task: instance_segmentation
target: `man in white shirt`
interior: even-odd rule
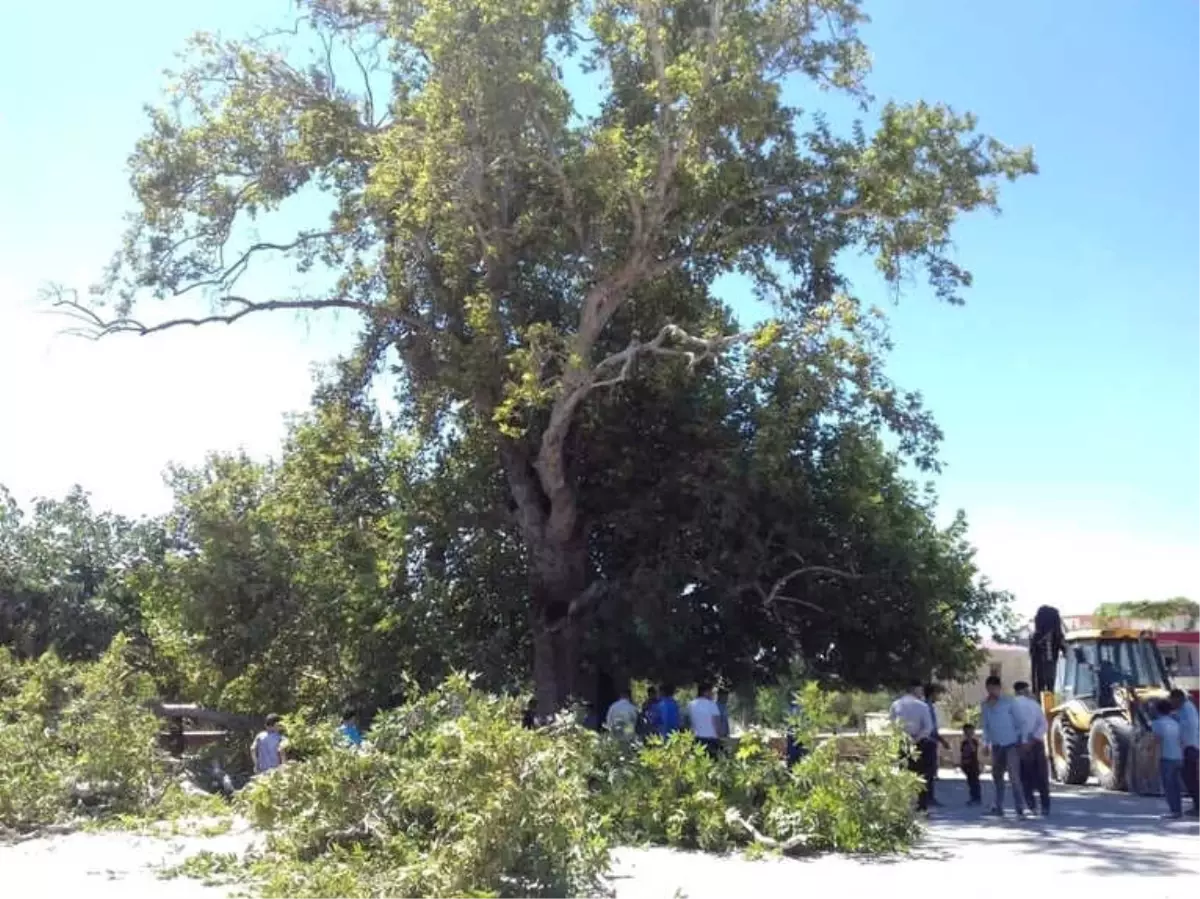
[[[1033,814],[1039,807],[1041,816],[1049,815],[1050,805],[1049,772],[1045,744],[1047,729],[1046,717],[1040,703],[1030,695],[1030,685],[1022,680],[1013,684],[1015,696],[1014,703],[1023,739],[1020,749],[1020,761],[1021,781],[1028,809]],[[1034,797],[1036,792],[1040,805],[1035,808]]]
[[[688,704],[688,715],[692,732],[696,740],[704,745],[709,754],[715,757],[720,750],[721,710],[717,703],[712,699],[712,683],[702,682],[698,684],[697,696]]]
[[[1170,694],[1170,701],[1174,715],[1180,726],[1180,733],[1183,750],[1183,782],[1192,802],[1189,814],[1194,817],[1200,815],[1200,720],[1196,707],[1182,689],[1173,689]]]
[[[889,713],[890,720],[899,726],[913,742],[914,746],[909,752],[907,761],[909,770],[921,776],[923,783],[917,806],[919,811],[927,811],[929,803],[933,766],[936,755],[936,744],[933,739],[934,726],[929,707],[923,697],[924,689],[921,681],[911,681],[908,692],[892,703]]]
[[[625,687],[621,691],[617,700],[610,705],[605,718],[605,728],[614,736],[623,740],[630,741],[635,737],[639,714],[637,706],[631,701],[629,688]]]

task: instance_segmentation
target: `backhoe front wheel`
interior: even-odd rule
[[[1116,791],[1127,791],[1129,763],[1133,739],[1133,731],[1129,724],[1121,720],[1107,717],[1098,717],[1093,720],[1088,739],[1088,753],[1090,758],[1091,772],[1096,778],[1101,788]]]
[[[1090,761],[1088,753],[1088,735],[1074,728],[1061,714],[1053,720],[1050,731],[1051,765],[1055,780],[1061,783],[1079,785],[1087,783],[1090,773]]]

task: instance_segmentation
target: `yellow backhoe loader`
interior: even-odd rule
[[[1085,784],[1093,776],[1102,788],[1152,795],[1162,792],[1157,771],[1157,748],[1149,732],[1147,705],[1169,696],[1170,682],[1152,633],[1131,628],[1106,626],[1079,630],[1063,630],[1057,610],[1043,606],[1035,620],[1035,631],[1030,643],[1034,691],[1038,694],[1048,722],[1047,752],[1053,779],[1066,784]]]

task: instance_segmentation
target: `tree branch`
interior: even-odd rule
[[[809,835],[805,834],[798,834],[781,841],[762,833],[741,815],[739,811],[731,808],[727,811],[726,816],[727,821],[738,825],[745,829],[756,842],[785,854],[790,853],[807,846]]]
[[[769,591],[765,590],[757,582],[746,585],[739,589],[754,589],[762,599],[764,606],[770,606],[778,602],[788,602],[821,613],[827,612],[824,608],[812,602],[783,594],[784,589],[793,579],[810,574],[817,574],[848,579],[858,579],[862,576],[856,572],[819,565],[805,565],[791,571],[775,581]]]
[[[269,242],[258,242],[248,247],[238,259],[210,278],[198,280],[173,291],[175,296],[182,296],[195,290],[207,287],[217,287],[229,290],[248,268],[251,260],[257,254],[267,251],[286,253],[299,248],[315,240],[323,240],[336,236],[336,231],[329,230],[317,232],[308,232],[299,234],[294,241],[284,244]],[[225,248],[223,244],[219,252],[223,258]]]
[[[184,326],[195,327],[211,324],[231,324],[253,313],[270,311],[291,310],[312,311],[337,308],[348,309],[370,316],[376,315],[377,307],[364,302],[337,297],[318,299],[276,300],[254,302],[239,296],[222,297],[217,303],[235,305],[237,311],[198,317],[181,317],[149,325],[126,315],[106,319],[96,310],[78,300],[76,291],[53,286],[42,293],[49,300],[52,311],[80,323],[80,327],[68,329],[65,333],[96,340],[114,333],[131,333],[142,336],[161,332]]]
[[[587,387],[587,391],[620,383],[628,378],[638,357],[642,355],[672,356],[685,358],[690,372],[699,363],[715,356],[733,346],[751,339],[753,332],[745,332],[713,338],[701,338],[693,336],[674,324],[666,324],[651,341],[642,343],[636,332],[626,348],[603,359],[592,369],[592,380]],[[603,371],[617,368],[617,374],[604,379],[598,378]],[[679,343],[681,347],[667,345],[671,341]]]

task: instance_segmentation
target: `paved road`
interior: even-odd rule
[[[909,856],[885,860],[866,860],[829,856],[808,860],[750,861],[659,850],[620,850],[614,880],[617,899],[716,899],[729,896],[792,896],[814,886],[844,891],[845,899],[873,894],[881,896],[927,896],[934,893],[1009,899],[1026,892],[1048,897],[1129,896],[1146,899],[1195,897],[1200,890],[1200,826],[1194,821],[1164,822],[1164,800],[1108,793],[1095,788],[1054,787],[1051,818],[1020,822],[1011,817],[1001,820],[984,817],[978,809],[966,807],[965,782],[950,776],[937,789],[944,806],[932,815],[926,840]]]
[[[932,818],[926,840],[909,856],[880,860],[826,856],[810,860],[771,860],[751,862],[737,856],[724,857],[659,849],[617,851],[612,882],[617,899],[724,899],[731,896],[796,896],[818,887],[837,899],[942,895],[1011,899],[1025,892],[1058,899],[1099,896],[1127,896],[1139,899],[1191,899],[1200,888],[1200,829],[1195,821],[1163,822],[1163,801],[1105,793],[1094,788],[1056,788],[1054,813],[1050,819],[992,820],[965,806],[965,784],[950,778],[938,786],[944,805]],[[219,899],[225,892],[188,879],[160,881],[153,870],[205,848],[215,851],[241,851],[249,834],[236,832],[221,837],[158,839],[119,833],[78,833],[0,847],[0,895],[27,897],[68,895],[102,899]]]

